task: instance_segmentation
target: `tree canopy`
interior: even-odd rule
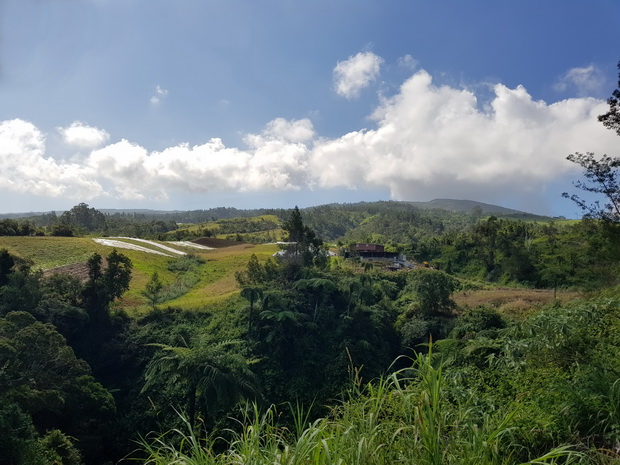
[[[618,84],[617,88],[613,91],[611,96],[608,98],[607,102],[610,108],[608,112],[598,117],[598,120],[603,123],[606,128],[616,131],[619,136],[620,134],[620,60],[618,63],[619,74],[618,79]]]
[[[591,203],[575,194],[562,193],[563,197],[570,199],[578,205],[587,216],[614,222],[620,221],[620,158],[605,154],[598,160],[593,152],[581,153],[577,152],[569,155],[566,159],[583,167],[583,175],[588,182],[577,181],[573,183],[577,188],[586,192],[602,195],[605,199],[603,205],[597,200]],[[613,91],[612,95],[607,101],[610,107],[608,112],[597,118],[607,128],[615,131],[620,137],[620,72],[619,74],[618,88]],[[620,70],[620,61],[617,66]]]
[[[90,232],[97,230],[101,230],[104,228],[106,221],[105,215],[94,208],[90,208],[86,203],[80,203],[61,215],[60,220],[62,224],[82,228]]]

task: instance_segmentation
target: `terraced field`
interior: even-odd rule
[[[157,272],[164,285],[172,285],[183,277],[183,272],[169,271],[170,264],[188,254],[196,255],[203,261],[195,272],[195,284],[182,295],[161,305],[192,309],[197,309],[206,305],[222,301],[239,292],[234,276],[235,272],[245,267],[252,253],[256,254],[262,261],[278,250],[277,245],[267,245],[237,244],[218,248],[212,248],[199,244],[172,243],[125,238],[75,238],[53,237],[0,237],[0,249],[7,249],[10,253],[32,261],[34,270],[41,270],[48,273],[59,267],[66,267],[62,271],[78,273],[80,269],[79,264],[84,264],[95,251],[105,257],[114,248],[131,259],[134,267],[130,289],[117,305],[130,313],[147,311],[148,307],[144,298],[140,294],[153,273]]]

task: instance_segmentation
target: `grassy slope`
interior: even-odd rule
[[[175,247],[203,258],[205,262],[200,269],[200,280],[189,292],[173,300],[162,303],[161,307],[171,306],[188,309],[199,309],[207,305],[220,303],[238,293],[239,289],[234,277],[235,272],[243,269],[254,252],[262,262],[279,249],[276,245],[259,245],[241,244],[235,246],[209,250]],[[36,237],[0,237],[0,249],[5,248],[12,254],[32,260],[34,270],[44,270],[60,266],[85,262],[95,251],[104,256],[111,252],[112,248],[95,243],[91,238]],[[553,291],[526,289],[489,288],[480,290],[457,293],[454,297],[460,308],[471,308],[481,305],[492,305],[505,314],[519,315],[531,309],[554,302]],[[177,259],[131,250],[119,249],[119,251],[130,258],[134,267],[130,289],[116,305],[134,314],[148,311],[148,306],[141,294],[153,273],[157,272],[164,285],[172,283],[177,277],[167,267],[171,260]],[[576,297],[575,293],[559,292],[557,296],[562,302]],[[145,243],[136,243],[147,248]]]
[[[253,217],[248,217],[225,219],[207,222],[199,224],[195,224],[184,226],[178,229],[179,233],[187,232],[190,233],[194,233],[200,231],[208,230],[213,232],[216,238],[225,239],[229,236],[237,234],[233,232],[221,232],[221,224],[234,224],[239,221],[242,225],[248,222],[251,223],[257,223],[261,221],[267,221],[275,223],[279,223],[279,219],[274,215],[260,215]],[[238,233],[245,241],[250,236],[265,238],[268,234],[280,240],[283,235],[283,230],[279,228],[261,231],[257,231],[252,233],[244,232]]]
[[[277,245],[256,245],[244,244],[236,246],[201,252],[196,254],[207,261],[202,267],[200,282],[188,293],[172,301],[164,303],[167,305],[184,308],[199,308],[209,304],[219,302],[237,293],[239,289],[235,277],[235,273],[245,268],[251,255],[255,253],[261,262],[278,250]]]
[[[161,306],[172,306],[189,309],[199,308],[205,305],[222,301],[236,294],[239,290],[234,277],[235,272],[245,267],[252,253],[256,254],[262,261],[279,249],[276,245],[257,245],[244,244],[236,246],[210,250],[202,250],[175,246],[175,248],[198,255],[205,260],[200,271],[201,278],[197,285],[186,294],[172,301],[166,302]],[[0,237],[0,249],[5,248],[13,254],[32,261],[34,270],[44,270],[60,266],[85,262],[95,251],[105,257],[113,249],[96,243],[90,238],[34,237]],[[129,291],[116,306],[127,310],[131,313],[147,311],[148,307],[140,294],[153,273],[157,272],[164,285],[173,282],[176,276],[167,269],[169,262],[176,259],[158,255],[124,249],[118,250],[133,262],[133,273]],[[148,248],[148,244],[136,243]]]
[[[42,237],[26,237],[0,236],[0,249],[6,249],[11,253],[25,259],[30,259],[34,264],[33,268],[36,270],[44,270],[64,265],[85,262],[93,253],[97,252],[103,255],[108,253],[109,248],[96,243],[89,238]]]
[[[194,224],[181,227],[179,231],[195,232],[201,229],[206,229],[214,231],[217,233],[220,228],[220,224],[225,223],[233,223],[236,221],[249,222],[270,221],[276,223],[280,222],[279,221],[276,215],[260,215],[259,216],[251,217],[236,218],[221,220],[211,221],[199,224]]]

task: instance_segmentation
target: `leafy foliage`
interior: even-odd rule
[[[88,260],[89,278],[84,287],[82,293],[82,297],[85,308],[94,322],[99,323],[105,322],[108,317],[109,306],[114,300],[118,298],[128,289],[131,278],[131,271],[132,265],[130,260],[125,256],[119,253],[115,249],[107,256],[107,267],[103,268],[102,257],[96,253]]]
[[[436,367],[431,354],[417,356],[411,370],[403,371],[357,389],[357,394],[339,408],[333,410],[332,415],[306,424],[303,412],[295,411],[297,428],[293,432],[279,427],[276,420],[278,416],[274,408],[263,414],[256,408],[247,410],[240,432],[235,432],[224,448],[212,438],[202,441],[189,422],[188,434],[176,431],[143,442],[147,464],[189,463],[204,464],[243,463],[272,464],[314,464],[337,463],[367,464],[404,463],[493,465],[519,463],[526,464],[567,463],[583,458],[583,454],[565,446],[554,447],[538,456],[532,455],[520,463],[515,456],[522,451],[511,440],[515,404],[498,411],[493,415],[483,414],[473,409],[459,408],[450,403],[444,367],[440,362]],[[180,435],[180,447],[175,447],[172,437],[174,433]],[[402,377],[412,371],[413,377]]]
[[[617,171],[620,166],[620,159],[611,157],[607,155],[603,155],[600,160],[595,159],[594,154],[590,152],[583,154],[578,152],[567,156],[568,160],[577,164],[582,167],[584,171],[583,175],[590,183],[588,184],[578,180],[574,184],[578,189],[595,194],[602,194],[607,202],[601,206],[598,200],[590,205],[584,200],[575,194],[571,195],[563,193],[564,198],[569,198],[579,206],[589,217],[602,219],[612,221],[617,221],[620,217],[620,173]]]
[[[593,194],[602,194],[606,202],[602,205],[597,201],[590,205],[583,199],[576,195],[569,196],[566,192],[562,194],[565,198],[569,198],[579,206],[589,217],[602,219],[608,221],[616,222],[620,221],[620,186],[618,169],[620,165],[620,158],[603,155],[598,161],[591,152],[584,154],[578,152],[570,155],[566,158],[580,166],[585,170],[583,174],[589,183],[578,181],[574,183],[577,188]],[[611,97],[607,100],[610,110],[597,118],[607,128],[615,131],[620,137],[620,74],[617,88],[613,91]],[[620,70],[620,61],[617,66]]]
[[[607,102],[610,107],[608,112],[598,117],[598,120],[603,123],[604,126],[609,129],[614,130],[620,135],[620,72],[619,77],[618,84],[617,88],[613,91],[611,96],[608,98]],[[620,71],[620,61],[618,64],[618,68]]]
[[[40,431],[62,427],[63,432],[92,445],[85,453],[92,459],[98,448],[103,448],[101,431],[96,424],[104,425],[115,411],[114,399],[92,376],[86,363],[76,358],[73,351],[52,325],[38,322],[30,314],[23,312],[12,312],[0,319],[0,339],[3,364],[0,369],[0,404],[5,405],[0,414],[0,423],[14,425],[5,430],[5,447],[0,452],[0,459],[15,463],[37,463],[38,459],[24,457],[24,451],[18,449],[22,446],[36,454],[37,448],[58,456],[64,456],[64,463],[78,463],[79,457],[71,442],[62,432],[49,433],[35,446],[32,441],[39,439],[33,427]]]
[[[173,432],[146,443],[140,460],[150,463],[248,463],[565,463],[603,463],[602,454],[613,457],[620,420],[618,301],[601,299],[524,311],[516,322],[499,307],[458,308],[453,299],[456,291],[476,292],[491,282],[536,287],[601,290],[614,297],[620,253],[617,223],[592,219],[576,222],[533,223],[467,213],[421,211],[403,201],[274,211],[298,247],[296,261],[270,256],[276,245],[230,252],[226,262],[218,261],[225,251],[201,252],[179,258],[136,262],[139,287],[125,301],[150,302],[129,318],[114,304],[125,291],[133,269],[130,262],[115,251],[109,257],[91,256],[87,281],[61,276],[43,276],[21,258],[0,250],[0,414],[0,427],[16,432],[0,440],[10,463],[76,462],[78,451],[87,463],[118,460],[131,449],[130,440],[151,431],[187,426],[192,432],[173,438]],[[320,239],[332,234],[341,241],[377,241],[426,265],[391,273],[378,264],[368,267],[339,256],[329,268]],[[172,307],[170,296],[191,288],[203,292],[191,312]],[[206,303],[215,273],[225,274],[230,294],[215,305]],[[251,219],[220,222],[228,227],[258,228],[263,223]],[[240,413],[233,407],[242,399],[261,399],[251,410]],[[17,337],[2,330],[19,327],[32,327]],[[280,408],[288,401],[295,404],[292,412]],[[201,423],[214,434],[206,435],[197,427]],[[45,358],[51,347],[56,359]],[[174,409],[188,415],[184,421]]]
[[[143,391],[147,391],[153,387],[168,384],[176,390],[181,390],[190,423],[194,425],[197,409],[205,416],[214,414],[220,409],[230,408],[242,397],[256,398],[258,392],[254,382],[254,376],[249,367],[250,362],[237,349],[241,341],[226,341],[216,342],[209,339],[206,334],[201,334],[189,345],[177,347],[160,344],[154,344],[161,349],[161,353],[152,359],[145,373],[145,383]]]
[[[41,231],[36,229],[29,221],[20,221],[9,219],[0,220],[0,236],[29,236],[34,235],[41,234]]]

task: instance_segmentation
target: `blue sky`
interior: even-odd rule
[[[0,0],[0,212],[63,210],[83,201],[97,208],[193,209],[226,206],[242,208],[308,206],[326,203],[392,199],[422,201],[440,197],[478,200],[539,213],[577,217],[578,209],[560,196],[580,174],[564,157],[575,150],[620,156],[617,136],[596,121],[617,82],[619,1],[523,0],[519,2],[400,0],[311,0]]]

